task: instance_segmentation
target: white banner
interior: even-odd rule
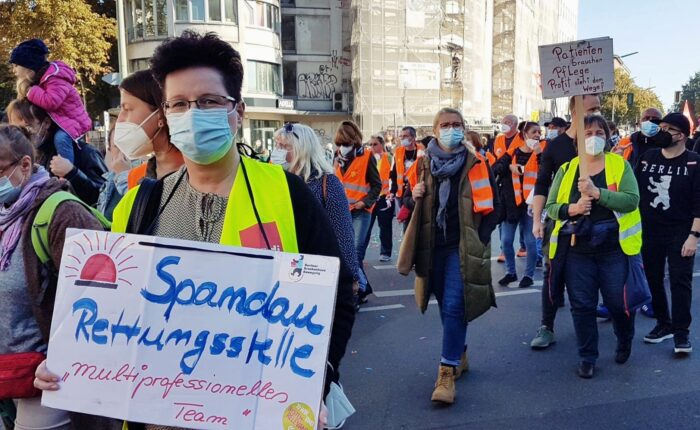
[[[199,429],[262,429],[315,430],[321,402],[339,267],[338,258],[281,253],[162,238],[69,229],[67,233],[48,349],[48,368],[60,376],[60,391],[43,393],[43,406],[141,422]]]
[[[613,47],[613,40],[609,38],[598,38],[557,44],[540,46],[539,53],[543,95],[545,99],[606,92],[614,90],[615,84],[614,80]]]

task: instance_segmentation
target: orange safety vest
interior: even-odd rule
[[[378,162],[378,169],[382,184],[380,195],[384,196],[388,194],[390,190],[390,180],[391,166],[389,161],[388,152],[383,152]]]
[[[499,134],[496,138],[493,149],[494,155],[496,160],[501,158],[504,154],[512,148],[516,148],[520,146],[524,143],[518,132],[511,142],[510,147],[506,147],[506,138],[505,134]]]
[[[147,162],[144,163],[136,167],[131,169],[128,174],[128,188],[129,190],[137,186],[140,182],[146,175],[147,171]]]
[[[632,154],[634,148],[630,136],[625,136],[618,144],[618,146],[623,149],[622,157],[626,160],[629,161],[630,158]]]
[[[340,166],[336,166],[336,175],[342,183],[349,203],[351,208],[356,203],[366,198],[371,188],[366,178],[371,156],[372,157],[371,151],[365,150],[364,154],[353,159],[345,174],[343,174]],[[364,210],[371,212],[372,208],[368,207]]]
[[[520,175],[512,172],[512,180],[516,205],[518,206],[528,199],[529,195],[534,189],[537,177],[538,169],[539,168],[536,154],[533,152],[525,166],[522,187],[520,180]],[[516,165],[518,163],[514,153],[517,147],[512,146],[508,151],[512,158],[512,165]],[[542,140],[540,142],[543,152],[546,145],[546,141]]]
[[[490,180],[489,168],[485,157],[476,152],[476,156],[479,161],[469,170],[468,175],[472,190],[473,212],[485,215],[491,213],[494,209],[494,195]]]
[[[396,166],[397,178],[397,197],[402,197],[403,195],[404,185],[407,180],[410,188],[413,189],[418,182],[417,165],[420,160],[418,156],[412,166],[407,171],[405,167],[405,155],[406,151],[405,147],[401,146],[396,149],[394,156],[394,162]],[[425,150],[425,146],[417,142],[416,146],[417,150]]]

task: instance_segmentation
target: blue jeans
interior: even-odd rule
[[[516,275],[515,252],[513,247],[516,230],[519,226],[525,240],[525,245],[527,253],[525,276],[533,278],[535,269],[537,256],[536,241],[532,231],[532,217],[528,216],[526,211],[523,211],[517,222],[513,223],[507,221],[503,221],[501,230],[502,248],[506,261],[506,269],[508,274]]]
[[[569,251],[566,257],[565,278],[577,340],[579,355],[583,361],[594,363],[598,357],[598,330],[596,316],[599,292],[602,296],[604,305],[608,308],[612,316],[614,331],[619,343],[631,341],[634,335],[634,312],[628,317],[624,309],[624,286],[627,278],[628,264],[627,256],[620,250],[598,254],[589,254],[577,253]]]
[[[57,154],[64,158],[68,160],[73,164],[75,164],[74,150],[73,145],[73,139],[66,132],[59,128],[54,135],[53,141]]]
[[[441,319],[443,327],[442,352],[441,363],[453,366],[458,366],[466,344],[467,322],[465,316],[464,287],[460,267],[459,248],[434,248],[433,265],[430,280],[431,288],[439,304]]]
[[[365,210],[357,210],[351,212],[352,221],[355,237],[355,244],[360,268],[362,268],[367,246],[366,240],[370,225],[371,217],[371,213]]]

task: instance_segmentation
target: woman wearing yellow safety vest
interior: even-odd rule
[[[628,255],[638,255],[641,249],[641,222],[639,210],[639,190],[634,174],[630,166],[621,156],[604,151],[610,133],[605,119],[599,115],[585,117],[585,153],[563,165],[557,173],[549,193],[546,209],[549,217],[557,221],[552,234],[549,254],[555,274],[560,269],[564,276],[571,304],[571,310],[577,337],[580,360],[578,375],[583,378],[592,378],[598,354],[598,335],[596,312],[599,291],[612,316],[617,342],[615,361],[620,364],[625,363],[630,356],[631,344],[634,334],[634,312],[625,313],[624,288],[628,272]],[[580,157],[585,160],[590,177],[579,178]]]
[[[152,235],[228,245],[281,250],[287,252],[340,257],[337,240],[328,220],[315,198],[301,178],[286,172],[279,166],[260,162],[240,156],[233,142],[245,109],[241,96],[243,69],[240,54],[228,43],[213,33],[202,35],[185,30],[181,36],[166,41],[157,48],[151,60],[151,69],[155,78],[163,88],[165,117],[169,128],[171,141],[183,154],[185,165],[178,171],[160,180],[160,197],[152,197],[158,188],[145,181],[125,195],[114,212],[113,231],[143,232]],[[346,265],[341,264],[326,373],[325,392],[329,391],[331,382],[339,380],[338,368],[349,340],[354,320],[352,276]],[[44,389],[58,389],[45,383],[51,380],[51,375],[41,371],[37,385]],[[156,211],[144,211],[143,215],[153,215],[146,221],[139,215],[139,208],[154,204]],[[151,196],[143,202],[144,191],[150,187]],[[163,428],[146,424],[146,430]]]
[[[414,187],[412,196],[416,201],[416,208],[404,238],[399,257],[399,272],[406,275],[415,265],[416,277],[415,292],[418,305],[424,313],[432,293],[437,298],[443,326],[441,357],[437,381],[431,399],[442,403],[453,404],[455,397],[455,379],[468,370],[466,339],[468,321],[474,320],[495,305],[495,298],[491,283],[490,256],[490,238],[498,220],[499,207],[495,189],[496,185],[487,162],[465,143],[465,123],[460,111],[443,107],[434,119],[434,132],[437,137],[431,140],[426,150],[426,156],[418,160],[419,183]]]

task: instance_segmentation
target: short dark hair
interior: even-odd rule
[[[410,126],[406,126],[402,128],[402,131],[408,131],[410,135],[414,138],[416,137],[416,130],[414,127]]]
[[[169,39],[156,48],[150,63],[153,77],[163,88],[167,74],[194,67],[212,67],[221,73],[227,92],[239,102],[241,101],[241,90],[244,74],[240,54],[231,45],[220,38],[216,33],[210,32],[203,35],[187,29],[178,37]]]
[[[531,129],[536,127],[539,128],[539,124],[537,122],[527,121],[523,121],[518,125],[518,129],[524,141],[525,137],[525,134]]]
[[[600,115],[589,115],[584,118],[584,128],[589,128],[592,124],[596,124],[605,131],[606,138],[606,142],[610,137],[611,133],[608,125],[608,121],[604,117]]]

